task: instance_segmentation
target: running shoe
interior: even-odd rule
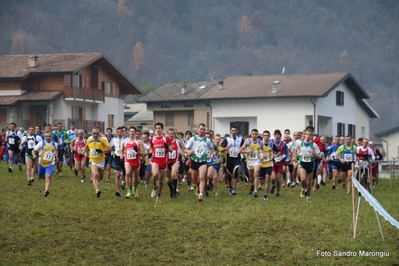
[[[203,196],[204,195],[200,194],[198,196],[198,201],[202,202],[201,201],[203,200]]]
[[[349,191],[348,190],[346,194],[349,195],[352,193]]]
[[[33,184],[34,181],[34,178],[32,176],[30,180]]]
[[[157,192],[156,189],[152,189],[154,190],[151,192],[151,198],[153,198],[157,196]]]
[[[300,197],[303,198],[304,197],[306,193],[304,189],[302,189],[300,193]]]
[[[280,193],[278,192],[276,192],[276,197],[279,197],[280,195]]]
[[[115,192],[115,196],[120,197],[121,197],[121,194],[119,190],[118,190]]]
[[[125,190],[125,182],[123,181],[122,180],[121,185],[122,190]]]
[[[130,198],[130,197],[132,194],[131,190],[128,190],[126,195],[125,198]]]
[[[325,186],[327,184],[323,181],[321,181],[321,185]]]
[[[319,189],[320,188],[320,184],[317,183],[316,185],[316,189]]]
[[[333,185],[332,188],[334,190],[337,188],[335,187],[337,186]]]
[[[135,198],[138,198],[139,196],[137,188],[136,187],[133,191],[133,194]]]
[[[254,197],[257,198],[258,196],[258,191],[254,191]]]
[[[22,167],[21,164],[18,164],[19,171],[22,171]]]
[[[99,198],[101,194],[101,191],[99,190],[96,192],[96,196]]]
[[[81,182],[83,183],[84,182],[84,178],[81,178],[80,181]]]
[[[309,204],[311,201],[310,197],[307,197],[306,199]]]
[[[346,187],[346,185],[344,184],[342,184],[342,188],[345,189]]]
[[[156,200],[156,202],[160,202],[161,200],[161,195],[157,195]]]
[[[149,187],[147,183],[145,186],[146,191],[147,190],[148,190]]]
[[[109,183],[109,180],[106,180],[105,183]]]
[[[205,193],[205,197],[208,198],[209,196],[209,194],[207,190]]]
[[[9,167],[8,170],[9,173],[13,173],[13,171],[12,167]]]
[[[232,192],[231,190],[232,195],[237,195],[237,192],[235,188],[232,188]]]
[[[31,186],[32,185],[32,181],[30,179],[28,182],[28,186]]]
[[[295,181],[291,183],[291,188],[292,188],[296,186],[296,182]]]
[[[273,194],[275,190],[276,186],[274,185],[273,185],[270,191],[270,194]]]
[[[75,169],[74,172],[76,177],[78,174],[78,170]]]
[[[231,197],[232,193],[232,188],[229,188],[229,194]]]
[[[287,182],[286,186],[287,188],[291,186],[291,182]]]
[[[215,194],[216,197],[219,196],[219,191],[216,191]]]
[[[51,193],[47,190],[45,190],[44,195],[46,197]]]
[[[192,191],[196,190],[195,189],[195,186],[191,185],[189,190]]]
[[[213,191],[214,187],[214,186],[213,182],[209,182],[209,191]]]
[[[200,193],[199,190],[196,190],[195,196],[199,196]]]
[[[268,200],[268,195],[266,194],[264,194],[264,200]]]

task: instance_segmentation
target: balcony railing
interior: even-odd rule
[[[102,90],[94,88],[76,87],[72,87],[66,86],[65,85],[63,94],[64,96],[64,100],[80,100],[98,102],[104,102],[104,93]]]
[[[96,127],[100,128],[101,132],[104,132],[104,128],[105,122],[101,121],[88,120],[84,120],[74,119],[68,118],[68,124],[69,126],[71,122],[74,122],[75,124],[75,128],[79,129],[83,129],[89,132],[95,127]]]

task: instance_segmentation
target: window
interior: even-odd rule
[[[166,125],[164,126],[169,126],[173,127],[174,125],[174,114],[172,113],[167,114],[169,113],[165,114],[165,123]]]
[[[190,127],[194,127],[194,112],[189,112],[188,115],[188,126]]]
[[[76,87],[82,87],[82,75],[73,75],[73,86]]]
[[[85,120],[85,108],[79,107],[72,107],[72,119],[81,120]]]
[[[230,122],[230,129],[234,124],[237,128],[237,133],[238,135],[243,134],[244,136],[248,136],[249,132],[248,133],[249,127],[249,122],[245,121],[233,121],[235,122]]]
[[[345,123],[337,123],[337,134],[338,136],[342,136],[345,137]]]
[[[126,122],[127,121],[135,115],[131,114],[124,114],[124,121]]]
[[[103,83],[104,85],[104,90],[105,94],[113,95],[113,89],[112,82],[105,82]]]
[[[340,91],[336,91],[336,105],[339,106],[344,106],[344,92]]]
[[[352,136],[352,138],[356,139],[356,130],[355,125],[351,124],[348,124],[348,134]]]
[[[185,101],[184,103],[184,107],[193,107],[193,102],[191,101]]]
[[[114,115],[112,114],[108,114],[108,127],[114,127]]]
[[[170,108],[170,102],[168,101],[166,102],[162,102],[162,108]]]

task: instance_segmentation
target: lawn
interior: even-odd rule
[[[194,193],[187,190],[187,186],[184,182],[178,199],[169,198],[166,184],[161,202],[157,203],[143,186],[139,187],[139,199],[129,199],[114,197],[113,177],[110,184],[100,183],[101,198],[95,196],[93,186],[88,182],[82,183],[68,168],[64,168],[64,177],[54,176],[48,197],[43,197],[44,181],[37,180],[28,188],[24,172],[8,173],[6,164],[0,163],[0,265],[274,265],[394,265],[399,263],[399,230],[380,217],[385,242],[381,238],[374,210],[362,198],[356,240],[350,232],[352,217],[352,197],[347,195],[343,189],[332,191],[330,181],[313,195],[311,204],[299,197],[300,187],[282,189],[280,198],[270,194],[269,201],[249,196],[244,183],[238,184],[238,196],[229,196],[224,185],[219,196],[215,197],[213,193],[201,203],[197,202]],[[391,189],[387,179],[381,179],[374,191],[374,195],[384,207],[395,219],[399,220],[399,180],[395,178]],[[361,256],[360,251],[383,252],[388,256]],[[343,252],[352,252],[352,256],[345,257]]]

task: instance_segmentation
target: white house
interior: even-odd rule
[[[253,127],[260,131],[267,130],[273,133],[274,129],[297,131],[302,131],[307,125],[316,125],[315,130],[317,134],[327,136],[339,135],[344,136],[349,134],[356,138],[361,137],[369,137],[370,119],[378,118],[378,115],[365,100],[370,98],[350,73],[328,73],[324,74],[279,75],[251,76],[230,76],[201,95],[198,99],[208,101],[211,111],[211,126],[215,132],[220,134],[229,133],[230,126],[234,124],[238,127],[240,133],[247,135]]]
[[[23,55],[7,55],[0,57],[0,126],[12,122],[20,126],[37,126],[53,125],[61,121],[67,129],[70,122],[75,122],[78,128],[89,130],[94,126],[99,127],[103,130],[108,127],[114,128],[124,124],[124,97],[129,94],[141,94],[140,89],[102,53],[74,53],[72,54],[51,54]]]

